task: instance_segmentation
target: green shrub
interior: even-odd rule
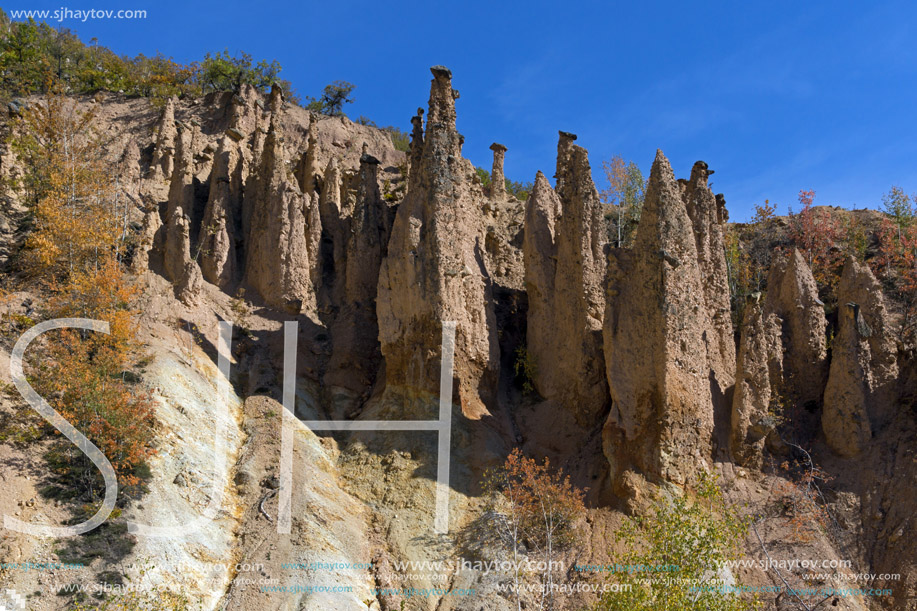
[[[654,567],[660,570],[620,571],[613,574],[620,591],[606,593],[595,607],[596,611],[654,611],[658,609],[677,609],[681,611],[743,611],[757,608],[757,601],[747,599],[735,594],[724,594],[716,590],[721,570],[725,563],[738,558],[748,523],[725,500],[714,476],[706,475],[694,492],[673,498],[657,498],[647,516],[628,518],[617,536],[618,543],[623,543],[628,551],[614,563],[634,567]]]

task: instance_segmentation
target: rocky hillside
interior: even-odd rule
[[[527,202],[500,189],[505,146],[494,144],[493,188],[486,192],[471,163],[462,156],[463,137],[456,129],[457,92],[449,69],[435,66],[428,105],[416,113],[409,154],[397,151],[386,132],[339,117],[318,116],[286,101],[279,87],[265,97],[251,88],[155,106],[109,93],[72,99],[81,108],[94,107],[120,196],[132,202],[133,246],[129,262],[142,296],[141,336],[151,355],[140,376],[157,398],[158,446],[149,491],[126,514],[142,524],[180,524],[201,516],[216,516],[205,530],[183,537],[136,537],[136,546],[119,564],[132,580],[178,585],[206,609],[517,609],[515,598],[498,587],[510,577],[473,570],[407,575],[397,563],[477,558],[467,537],[485,516],[484,471],[502,464],[514,447],[560,466],[586,494],[587,515],[577,524],[577,543],[564,553],[567,566],[611,563],[622,549],[614,534],[626,515],[644,515],[655,497],[689,492],[709,473],[717,473],[730,502],[756,518],[742,545],[747,558],[850,560],[850,573],[900,574],[900,579],[870,579],[868,588],[891,588],[892,595],[811,597],[761,593],[765,608],[915,609],[917,597],[911,502],[917,494],[913,358],[902,348],[881,287],[869,267],[849,257],[836,290],[837,311],[828,313],[806,259],[797,249],[773,256],[764,291],[750,295],[734,328],[726,250],[727,202],[707,186],[711,168],[699,160],[687,178],[677,179],[662,150],[656,153],[633,247],[614,249],[586,150],[561,130],[553,181],[539,171]],[[428,432],[327,432],[294,424],[291,533],[278,533],[284,350],[283,324],[298,321],[295,415],[302,420],[435,420],[439,412],[444,324],[455,323],[450,476],[448,534],[432,532],[438,463],[436,437]],[[42,478],[40,466],[16,469],[34,450],[4,445],[3,486],[38,501],[23,511],[5,498],[5,511],[62,518],[27,477]],[[805,569],[746,567],[728,577],[756,587],[845,586],[844,578],[804,580]],[[791,536],[795,497],[779,491],[811,486],[817,464],[817,511],[802,520],[825,516],[824,526],[806,537]],[[16,561],[53,556],[53,547],[4,531],[2,555]],[[4,202],[3,255],[15,253],[24,232],[15,191]],[[216,370],[220,321],[233,322],[231,389]],[[0,582],[26,594],[49,586],[49,575],[11,572]],[[41,294],[8,276],[15,292],[7,313],[22,313]],[[557,608],[578,609],[597,603],[598,595],[585,589],[556,598]],[[265,590],[263,580],[350,589],[346,592]],[[336,572],[291,570],[289,563],[362,563],[359,568]],[[409,587],[474,589],[471,596],[404,596]],[[24,172],[21,162],[9,148],[0,157],[0,173],[9,180]],[[66,578],[88,581],[106,567],[103,558]],[[65,608],[65,597],[37,596],[31,609]],[[605,574],[579,575],[570,567],[563,578],[601,584]],[[214,423],[225,432],[225,447],[214,451]],[[8,395],[2,409],[15,415],[21,402]],[[532,593],[522,603],[539,609]]]

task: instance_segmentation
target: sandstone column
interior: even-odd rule
[[[494,152],[491,179],[491,199],[496,202],[505,200],[504,158],[507,149],[504,145],[497,143],[493,143],[490,148]]]
[[[898,376],[895,342],[891,332],[880,284],[867,266],[850,257],[846,261],[838,289],[839,317],[839,331],[832,343],[832,356],[829,376],[825,392],[822,426],[828,444],[836,454],[848,457],[856,456],[863,452],[871,441],[874,428],[885,425],[893,416],[895,407],[894,386]]]
[[[694,479],[698,472],[707,468],[711,459],[714,418],[710,379],[712,373],[705,336],[713,331],[705,299],[694,228],[679,186],[667,159],[659,150],[652,168],[633,250],[614,250],[609,259],[608,301],[604,324],[604,346],[608,380],[613,404],[603,432],[604,451],[612,466],[613,482],[619,494],[633,499],[640,495],[640,478],[684,484]]]
[[[527,349],[537,365],[533,383],[541,395],[573,413],[582,426],[591,427],[609,402],[602,348],[602,321],[605,305],[604,282],[606,267],[603,249],[606,242],[598,193],[591,179],[591,171],[586,150],[573,144],[574,136],[561,131],[557,161],[557,190],[552,189],[543,174],[538,173],[532,193],[526,205],[525,230],[523,245],[526,290],[529,296],[527,320]]]
[[[491,282],[484,263],[483,245],[486,232],[479,204],[484,195],[474,181],[475,171],[471,163],[460,156],[460,136],[455,127],[455,100],[459,94],[451,87],[451,72],[437,65],[430,70],[433,74],[426,130],[421,143],[415,131],[410,182],[404,199],[399,206],[388,248],[379,276],[377,307],[381,348],[385,361],[388,390],[395,392],[399,389],[409,393],[438,393],[442,321],[455,321],[457,325],[455,368],[458,392],[466,415],[477,417],[483,414],[495,393],[499,356]]]

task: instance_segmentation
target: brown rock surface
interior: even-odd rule
[[[774,261],[768,276],[765,312],[776,314],[782,321],[782,332],[785,355],[784,362],[784,385],[791,398],[803,403],[821,404],[827,376],[826,320],[823,305],[818,296],[818,288],[809,266],[797,248],[788,257]]]
[[[758,295],[747,300],[742,324],[734,395],[732,407],[730,446],[733,459],[742,466],[760,468],[762,464],[762,455],[766,437],[775,428],[774,411],[776,398],[782,379],[782,366],[783,352],[780,333],[780,320],[773,314],[765,314]]]
[[[206,280],[225,289],[231,285],[236,278],[238,265],[236,245],[237,235],[237,222],[241,213],[242,193],[242,157],[237,146],[229,136],[223,136],[217,151],[209,181],[209,195],[202,222],[201,233],[201,266],[203,275]]]
[[[894,414],[894,385],[898,376],[895,341],[889,330],[889,322],[880,285],[868,267],[849,257],[846,261],[838,288],[839,318],[839,330],[832,343],[832,356],[829,376],[825,392],[822,426],[828,445],[838,454],[846,457],[857,456],[870,444],[874,428],[885,424]]]
[[[619,493],[634,496],[626,487],[625,471],[632,470],[652,481],[664,480],[680,484],[692,480],[699,470],[707,469],[711,457],[714,422],[710,377],[714,375],[704,336],[712,332],[712,322],[706,308],[702,276],[693,224],[668,161],[659,150],[650,175],[644,206],[633,251],[612,251],[609,263],[608,301],[604,329],[605,360],[613,405],[603,433],[604,447]]]
[[[271,121],[257,169],[246,185],[246,198],[251,197],[251,231],[248,236],[245,271],[247,280],[269,304],[281,307],[291,312],[314,312],[316,304],[314,286],[318,270],[318,252],[321,227],[317,202],[314,198],[301,192],[297,182],[286,168],[279,118],[275,115]]]
[[[455,364],[458,392],[466,414],[479,415],[495,389],[498,365],[498,349],[490,279],[487,275],[483,255],[484,228],[480,208],[485,196],[474,181],[475,171],[471,163],[460,156],[460,136],[455,127],[455,100],[459,94],[451,87],[451,73],[443,67],[434,67],[426,129],[422,151],[415,151],[417,164],[413,165],[407,194],[399,207],[392,231],[388,255],[380,270],[377,306],[382,354],[385,360],[388,386],[438,393],[442,321],[455,321],[457,325]]]
[[[535,387],[543,397],[556,401],[575,414],[582,427],[594,424],[607,403],[608,391],[605,375],[601,333],[605,303],[604,286],[605,264],[603,252],[605,234],[598,194],[592,180],[586,150],[573,144],[574,136],[561,132],[558,148],[557,169],[557,190],[552,189],[540,172],[526,207],[526,236],[524,241],[525,275],[529,301],[527,328],[527,347],[536,364]]]

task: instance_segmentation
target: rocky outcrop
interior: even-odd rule
[[[283,308],[291,313],[314,312],[316,303],[314,286],[318,279],[318,252],[321,227],[317,201],[309,195],[302,193],[296,180],[287,171],[283,148],[283,137],[280,125],[281,94],[275,89],[272,93],[271,106],[274,110],[257,168],[246,185],[246,201],[250,197],[251,215],[246,254],[245,275],[247,282],[253,286],[267,303]]]
[[[361,160],[358,197],[350,221],[349,239],[346,245],[345,254],[339,262],[343,264],[337,282],[342,288],[341,298],[338,302],[338,313],[332,325],[333,352],[324,379],[326,386],[344,389],[347,399],[358,396],[373,386],[382,358],[379,342],[379,331],[376,314],[376,294],[380,268],[385,257],[393,218],[380,193],[377,176],[379,161],[366,153]]]
[[[490,148],[493,152],[493,163],[491,177],[491,200],[496,201],[502,201],[506,195],[506,189],[504,171],[504,158],[507,147],[498,143],[493,143]]]
[[[162,225],[162,221],[157,207],[151,207],[144,212],[144,216],[131,261],[131,267],[133,272],[139,274],[144,272],[149,268],[150,256],[156,245],[156,237]]]
[[[711,320],[711,333],[705,334],[708,361],[715,378],[714,401],[724,403],[726,391],[735,383],[736,354],[732,321],[729,284],[725,252],[725,225],[728,218],[724,197],[714,195],[708,185],[708,177],[714,173],[704,161],[698,161],[693,167],[689,181],[679,181],[684,189],[683,197],[693,225],[705,305]]]
[[[543,174],[537,174],[533,191],[526,205],[524,251],[526,288],[529,295],[527,322],[527,348],[535,363],[534,386],[543,397],[557,402],[575,414],[581,425],[592,426],[606,404],[608,395],[601,333],[605,302],[604,288],[605,260],[603,252],[605,241],[598,193],[593,183],[586,150],[573,144],[575,136],[561,132],[558,148],[557,169],[557,191],[551,188]]]
[[[782,321],[782,335],[785,354],[784,367],[784,385],[789,399],[803,404],[820,405],[827,377],[826,321],[823,304],[818,297],[818,287],[810,269],[799,250],[795,249],[788,257],[776,260],[772,265],[768,277],[765,311],[776,314]]]
[[[262,112],[259,106],[261,102],[261,95],[251,84],[243,84],[237,93],[233,94],[230,101],[230,123],[226,133],[233,141],[238,142],[252,135],[257,128]]]
[[[236,278],[238,265],[236,244],[237,228],[242,202],[242,157],[239,149],[229,136],[224,136],[217,151],[209,181],[209,195],[203,218],[200,234],[201,244],[201,266],[203,275],[206,280],[224,289],[230,286]]]
[[[471,163],[460,156],[461,138],[455,127],[455,100],[459,93],[452,88],[450,70],[434,66],[426,130],[422,146],[412,152],[412,167],[408,190],[398,210],[389,244],[389,252],[380,270],[377,306],[381,349],[385,362],[387,386],[437,393],[439,384],[439,354],[443,321],[455,321],[457,325],[455,364],[458,391],[465,414],[479,415],[495,390],[499,357],[491,285],[483,259],[483,223],[480,211],[484,196],[474,179],[475,171]]]
[[[175,98],[169,98],[164,107],[157,128],[157,137],[155,142],[151,164],[151,178],[161,180],[170,180],[174,167],[176,140],[178,135],[175,120]]]
[[[172,282],[178,297],[185,303],[193,303],[201,287],[202,279],[200,268],[192,256],[191,241],[191,217],[194,208],[193,141],[192,135],[187,128],[179,128],[176,139],[176,162],[172,175],[167,205],[164,240],[164,268],[166,275]]]
[[[783,354],[780,331],[780,320],[773,313],[765,314],[759,293],[747,299],[741,330],[734,396],[732,407],[730,446],[732,456],[736,463],[746,467],[761,468],[766,437],[775,429],[780,386],[782,382]]]
[[[640,478],[682,484],[693,479],[700,470],[706,469],[711,458],[714,417],[711,383],[716,360],[709,355],[707,338],[715,328],[706,304],[702,264],[698,254],[696,231],[678,183],[665,156],[659,151],[653,164],[633,250],[614,249],[609,256],[608,298],[604,326],[605,361],[613,406],[603,430],[603,449],[611,464],[613,482],[619,494],[631,499],[638,495]]]
[[[838,288],[839,318],[838,332],[832,343],[832,356],[828,381],[824,396],[822,427],[828,444],[834,452],[842,456],[851,457],[861,454],[871,441],[875,429],[885,424],[893,416],[894,386],[898,376],[895,339],[890,332],[888,318],[880,285],[868,267],[851,257],[846,262]]]

